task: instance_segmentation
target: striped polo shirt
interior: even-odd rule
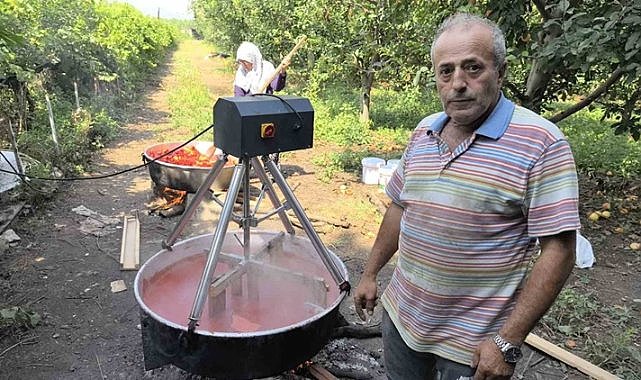
[[[472,135],[452,152],[439,134],[449,118],[443,112],[422,119],[413,133],[397,170],[385,189],[392,200],[404,209],[400,228],[398,262],[391,281],[380,299],[406,344],[418,352],[429,352],[459,363],[470,364],[477,345],[490,334],[497,332],[511,311],[524,281],[537,238],[579,228],[577,175],[570,147],[564,136],[555,125],[534,113],[511,102],[502,95],[490,116]]]

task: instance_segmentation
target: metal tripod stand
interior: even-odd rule
[[[268,155],[263,155],[262,159],[264,167],[257,157],[242,157],[235,167],[224,203],[217,198],[213,198],[223,207],[220,216],[202,275],[197,290],[194,302],[189,317],[188,332],[194,331],[202,314],[207,295],[207,290],[212,282],[212,277],[219,259],[229,222],[233,220],[243,228],[243,252],[244,260],[250,260],[251,241],[250,229],[274,214],[278,215],[286,231],[293,236],[295,232],[293,226],[285,210],[291,209],[294,213],[326,268],[341,291],[349,292],[350,286],[313,227],[276,164]],[[163,247],[170,250],[204,198],[209,192],[211,186],[228,160],[228,154],[226,153],[213,166],[205,180],[198,190],[179,221],[167,239],[163,243]],[[261,218],[256,218],[257,204],[256,209],[251,210],[250,199],[250,172],[252,168],[262,183],[261,200],[264,193],[268,195],[274,209]],[[243,211],[241,218],[233,213],[233,206],[241,188],[243,189]],[[274,183],[278,186],[285,198],[285,203],[281,203],[275,191]],[[275,183],[267,175],[268,170]]]

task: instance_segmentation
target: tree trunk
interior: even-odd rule
[[[545,90],[552,76],[541,63],[540,61],[536,60],[533,63],[529,74],[527,80],[525,96],[523,106],[535,112],[539,113],[541,110],[542,100],[545,93]]]
[[[368,122],[370,119],[370,108],[371,90],[374,79],[374,75],[373,71],[367,71],[362,74],[361,79],[361,105],[360,122]]]
[[[364,69],[361,75],[361,107],[360,122],[369,122],[370,118],[370,109],[371,91],[375,76],[374,64],[379,62],[379,58],[378,54],[374,54],[371,58],[368,67],[364,68]]]
[[[523,101],[523,106],[535,112],[540,112],[544,94],[549,82],[553,75],[554,68],[545,65],[539,60],[534,60],[529,74],[527,79],[525,95]],[[538,37],[538,42],[539,46],[545,46],[551,41],[561,36],[562,30],[559,25],[554,25],[549,28],[542,31]],[[544,1],[533,1],[543,17],[543,23],[552,18],[557,18],[561,16],[559,9],[555,8],[550,10],[546,9]]]

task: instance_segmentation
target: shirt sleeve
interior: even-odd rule
[[[270,86],[274,91],[278,91],[283,90],[286,84],[286,73],[281,73],[271,82]]]
[[[578,210],[578,179],[574,159],[569,145],[566,140],[559,140],[547,148],[531,169],[528,181],[528,187],[524,204],[527,209],[528,221],[528,232],[531,237],[537,237],[554,235],[564,231],[580,229],[580,222]]]
[[[240,87],[235,85],[234,88],[234,96],[239,97],[245,96],[248,94],[248,90],[247,92],[245,91]]]
[[[402,207],[401,195],[404,187],[404,179],[405,165],[411,155],[412,149],[421,133],[427,133],[424,127],[419,126],[414,131],[397,167],[387,184],[385,189],[387,194],[393,202]]]

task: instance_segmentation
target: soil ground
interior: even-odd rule
[[[179,379],[200,378],[171,366],[148,371],[144,369],[138,305],[132,292],[136,271],[121,271],[119,264],[123,216],[138,212],[140,223],[140,251],[142,264],[159,250],[179,218],[165,218],[146,212],[145,205],[151,194],[151,183],[146,167],[118,176],[96,180],[73,182],[63,187],[53,201],[37,208],[26,206],[9,227],[22,239],[17,244],[0,250],[0,308],[20,306],[38,313],[43,319],[34,329],[0,331],[0,379]],[[344,173],[330,183],[319,182],[311,158],[334,147],[318,144],[313,148],[282,155],[282,170],[325,245],[338,255],[347,266],[351,284],[355,286],[376,233],[386,199],[376,186],[361,184],[358,173]],[[641,194],[640,183],[615,181],[606,176],[582,177],[582,215],[601,208],[606,200],[628,209],[625,221],[615,216],[603,223],[584,222],[584,233],[592,242],[598,263],[590,270],[577,270],[569,282],[595,294],[604,305],[624,307],[631,312],[630,325],[639,329],[641,289],[641,255],[627,246],[641,234],[641,213],[630,199]],[[143,99],[126,110],[131,117],[117,141],[99,153],[93,174],[113,173],[141,163],[141,154],[146,147],[162,141],[182,141],[190,137],[186,130],[176,129],[170,124],[166,90],[176,81],[171,59],[150,83]],[[312,361],[323,366],[341,378],[384,378],[380,337],[366,339],[344,338],[331,340]],[[179,47],[186,50],[214,97],[230,95],[232,78],[222,58],[206,58],[207,48],[197,41],[187,41]],[[519,379],[585,379],[584,375],[536,351],[527,350],[515,373]],[[210,200],[205,200],[184,232],[183,237],[213,232],[220,207]],[[87,218],[72,210],[82,205],[105,217],[98,231],[87,225]],[[351,300],[347,297],[339,308],[347,322],[357,323]],[[300,368],[296,373],[288,372],[274,377],[279,379],[312,378],[308,370]],[[387,283],[395,265],[392,261],[380,274],[381,287]],[[128,288],[125,292],[112,293],[110,283],[122,279]],[[259,225],[261,229],[282,230],[282,224],[271,219]],[[381,315],[377,312],[367,324],[375,327]],[[536,329],[543,337],[550,337],[543,326]],[[622,225],[626,233],[613,232]],[[634,343],[641,343],[637,332]],[[305,234],[297,228],[297,235]]]

